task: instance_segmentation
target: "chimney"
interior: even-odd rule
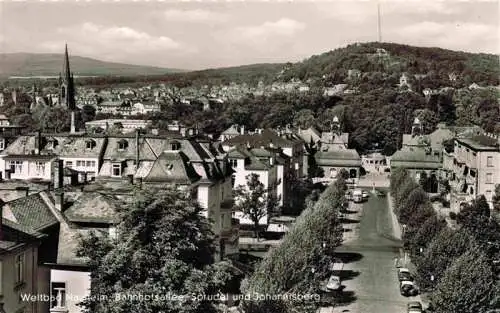
[[[140,156],[140,145],[139,138],[140,132],[139,134],[139,129],[136,129],[135,132],[135,137],[136,151],[136,155],[135,162],[136,168],[137,170],[139,166]]]
[[[63,188],[64,180],[64,175],[63,160],[58,159],[52,164],[54,164],[54,168],[53,181],[55,193],[55,206],[57,210],[61,211],[63,210],[64,202],[64,192]]]
[[[71,124],[70,133],[72,133],[72,134],[76,132],[75,117],[75,111],[71,111]]]
[[[40,154],[41,146],[41,132],[39,131],[37,131],[35,137],[35,154]]]
[[[244,135],[245,133],[245,126],[243,125],[241,125],[240,130],[241,135]]]

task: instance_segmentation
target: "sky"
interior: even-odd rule
[[[5,0],[0,2],[0,53],[20,52],[43,53],[62,53],[67,42],[70,54],[114,62],[184,69],[200,69],[258,63],[294,62],[356,42],[370,42],[378,40],[377,24],[377,1],[338,0],[334,1],[317,0],[303,1],[210,0],[204,1],[84,1],[16,2]],[[382,41],[422,46],[438,47],[471,52],[500,53],[499,1],[427,0],[420,1],[412,0],[380,0],[381,26]]]

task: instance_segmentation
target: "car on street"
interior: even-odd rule
[[[327,289],[331,291],[336,291],[340,289],[341,287],[341,282],[340,277],[333,275],[328,279],[328,281],[326,286],[326,290]]]
[[[362,198],[365,199],[369,198],[369,195],[367,191],[362,191]]]
[[[412,301],[407,304],[407,313],[421,313],[423,312],[423,308],[421,303],[418,301]]]
[[[379,197],[385,197],[386,195],[383,191],[377,190],[376,192],[376,196]]]
[[[363,202],[363,191],[359,189],[355,189],[352,194],[353,196],[353,200],[355,203],[359,203]]]
[[[345,196],[346,200],[351,201],[353,200],[352,192],[350,191],[346,191]]]
[[[404,268],[398,268],[398,277],[399,281],[403,281],[404,280],[409,281],[413,281],[413,278],[409,270],[410,269]]]
[[[419,293],[418,289],[414,282],[412,281],[403,280],[400,284],[400,294],[406,297],[411,296],[417,296]]]

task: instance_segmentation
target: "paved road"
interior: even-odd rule
[[[393,313],[406,312],[406,303],[414,299],[402,297],[399,292],[399,287],[394,265],[394,258],[399,255],[400,240],[394,238],[393,233],[392,219],[388,207],[387,198],[378,198],[372,195],[368,201],[363,204],[363,211],[358,231],[358,236],[337,249],[341,258],[345,258],[345,277],[343,282],[345,299],[345,303],[333,308],[322,308],[321,313],[330,313],[347,312],[354,313]]]

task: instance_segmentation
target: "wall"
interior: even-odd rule
[[[89,295],[90,289],[90,272],[84,272],[64,270],[51,269],[51,282],[66,282],[66,287],[67,305],[68,313],[79,313],[83,311],[81,307],[77,306],[77,303],[81,302],[85,297]]]
[[[21,172],[11,173],[11,179],[20,179],[20,180],[37,178],[45,180],[51,180],[51,161],[45,161],[47,160],[40,161],[17,159],[19,160],[14,160],[4,161],[2,173],[4,179],[5,175],[5,170],[10,168],[10,161],[22,161],[22,168]],[[36,166],[36,162],[40,162],[46,165],[43,171],[39,173]]]
[[[37,248],[33,246],[29,247],[26,247],[22,250],[18,250],[12,253],[7,254],[0,257],[2,261],[2,278],[2,289],[5,312],[16,312],[24,307],[25,313],[33,313],[37,312],[37,302],[26,299],[23,301],[19,301],[19,297],[23,295],[36,295],[38,292],[37,288],[38,268],[37,264],[38,260]],[[22,253],[24,253],[25,262],[24,263],[24,284],[15,289],[16,278],[15,261],[17,255]]]
[[[99,160],[96,156],[96,158],[91,158],[71,157],[60,157],[61,160],[64,160],[64,167],[68,166],[66,165],[68,161],[72,162],[72,164],[71,168],[78,171],[89,172],[94,172],[96,176],[97,176],[99,168]],[[85,165],[83,166],[77,166],[77,161],[85,161]],[[87,161],[94,162],[94,166],[86,166]]]

